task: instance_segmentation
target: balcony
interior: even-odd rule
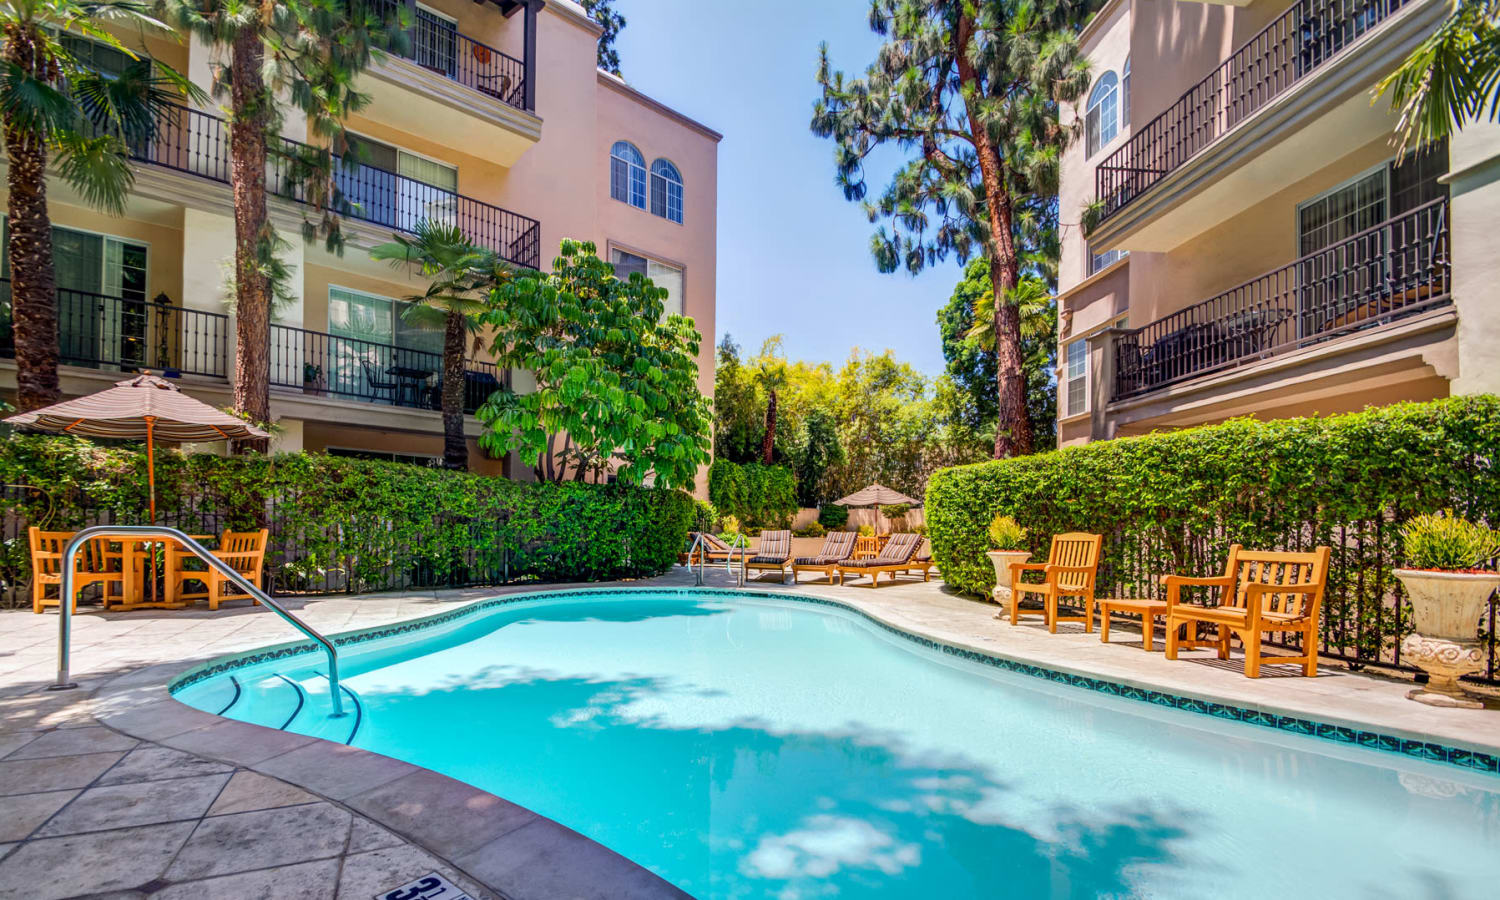
[[[528,86],[528,67],[525,61],[508,55],[459,31],[446,20],[432,14],[410,2],[399,3],[394,0],[382,0],[376,7],[391,10],[403,5],[407,7],[412,26],[409,30],[409,48],[405,58],[418,66],[481,94],[523,111],[535,111],[534,97]]]
[[[1450,302],[1448,199],[1433,201],[1192,306],[1114,337],[1112,401],[1129,399],[1219,371],[1248,364],[1385,325]]]
[[[62,364],[89,369],[129,372],[147,368],[173,376],[189,376],[228,383],[232,368],[234,328],[228,315],[175,306],[165,302],[146,302],[82,291],[58,290],[59,344]],[[441,409],[442,357],[439,353],[274,324],[270,326],[270,383],[274,388],[295,390],[308,395],[423,410]],[[496,390],[509,389],[509,378],[493,364],[468,360],[465,367],[464,411],[471,414]],[[8,280],[0,280],[0,358],[13,359],[15,355]]]
[[[1255,202],[1389,133],[1394,119],[1385,105],[1371,104],[1367,90],[1424,40],[1447,12],[1441,0],[1298,0],[1158,116],[1139,127],[1095,168],[1095,195],[1102,218],[1091,236],[1101,247],[1166,252]]]
[[[516,266],[539,269],[541,254],[539,221],[484,202],[411,179],[385,169],[362,164],[347,168],[335,157],[335,194],[329,208],[348,218],[397,231],[411,232],[419,221],[426,219],[458,225],[474,243],[491,249]],[[135,160],[229,185],[231,164],[228,124],[219,117],[187,107],[173,107],[151,141],[131,149]],[[267,192],[294,202],[312,204],[320,189],[308,175],[307,159],[317,148],[281,137],[268,151]]]

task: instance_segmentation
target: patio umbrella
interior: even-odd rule
[[[920,506],[921,502],[892,489],[877,484],[873,484],[863,489],[833,502],[837,505],[860,507],[882,506],[904,504],[914,506]]]
[[[144,440],[147,444],[150,521],[155,524],[154,440],[161,439],[171,442],[199,442],[270,437],[265,431],[182,393],[169,381],[146,373],[117,383],[114,388],[6,418],[7,423],[89,437]]]

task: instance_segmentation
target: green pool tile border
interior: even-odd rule
[[[1171,693],[1096,677],[1070,673],[944,642],[900,628],[845,602],[805,594],[718,588],[672,587],[617,587],[572,589],[516,593],[479,600],[449,611],[389,625],[338,634],[329,639],[340,648],[427,630],[514,604],[547,600],[616,597],[633,592],[698,597],[749,597],[825,606],[853,613],[888,633],[949,656],[1040,679],[1126,699],[1345,744],[1500,776],[1500,755],[1293,716]],[[316,652],[322,647],[313,641],[300,641],[221,658],[187,671],[167,685],[172,694],[205,680],[254,665]]]

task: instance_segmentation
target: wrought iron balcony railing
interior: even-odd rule
[[[60,289],[58,293],[60,358],[64,365],[127,372],[148,369],[161,373],[227,380],[232,375],[233,327],[228,315],[162,303],[139,301],[90,292]],[[270,326],[270,383],[277,388],[301,389],[303,393],[420,409],[441,409],[442,367],[441,353],[274,324]],[[472,414],[494,391],[509,387],[509,378],[492,363],[469,361],[465,363],[464,410]],[[14,358],[15,350],[8,279],[0,279],[0,358]]]
[[[1129,398],[1236,365],[1344,336],[1450,302],[1448,199],[1435,200],[1208,299],[1114,338],[1113,400]]]
[[[377,167],[362,164],[348,168],[336,157],[334,161],[334,196],[324,204],[340,215],[399,231],[411,232],[423,218],[457,225],[471,241],[491,249],[515,265],[536,269],[540,264],[540,223],[536,220],[484,202]],[[132,147],[132,156],[137,160],[221,183],[230,184],[231,163],[229,126],[223,119],[198,110],[173,106],[151,140]],[[313,203],[321,192],[308,173],[308,158],[317,151],[306,144],[282,138],[268,150],[267,192],[301,203]]]
[[[404,4],[393,0],[382,0],[379,5],[386,8],[408,5],[412,24],[409,30],[409,48],[406,58],[423,68],[519,109],[531,111],[527,101],[525,62],[500,51],[457,30],[452,23],[413,4]]]
[[[1141,194],[1361,38],[1413,0],[1298,0],[1162,113],[1134,131],[1128,139],[1096,167],[1096,198],[1103,203],[1102,218],[1107,220]]]

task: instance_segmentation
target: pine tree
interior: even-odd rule
[[[821,46],[817,78],[821,91],[812,119],[813,133],[835,140],[837,180],[848,200],[862,202],[871,221],[890,220],[891,230],[879,225],[871,241],[877,268],[890,273],[903,266],[913,274],[953,254],[963,261],[976,252],[988,259],[993,294],[998,418],[994,449],[997,458],[1032,452],[1033,438],[1027,414],[1019,312],[1011,300],[1020,281],[1023,261],[1056,230],[1058,158],[1072,134],[1059,123],[1059,103],[1075,100],[1087,86],[1087,69],[1077,50],[1076,33],[1083,20],[1098,7],[1096,0],[871,0],[870,26],[887,40],[861,78],[831,69],[826,42]],[[864,162],[876,148],[893,145],[909,156],[880,195],[869,202]]]
[[[358,157],[342,124],[348,115],[368,105],[369,97],[354,90],[354,80],[385,50],[401,52],[406,40],[400,5],[368,0],[159,0],[168,18],[215,49],[212,94],[228,101],[235,228],[234,303],[236,314],[236,347],[233,395],[235,412],[257,422],[269,422],[269,327],[273,301],[290,272],[277,253],[285,244],[270,222],[267,207],[266,165],[269,153],[283,153],[279,138],[282,110],[276,98],[283,95],[295,113],[308,117],[308,133],[317,148],[291,163],[311,185],[305,194],[319,199],[320,222],[304,221],[304,237],[323,235],[330,250],[341,251],[337,192],[332,183],[335,154],[351,162]],[[266,450],[265,440],[247,442],[239,449]]]

